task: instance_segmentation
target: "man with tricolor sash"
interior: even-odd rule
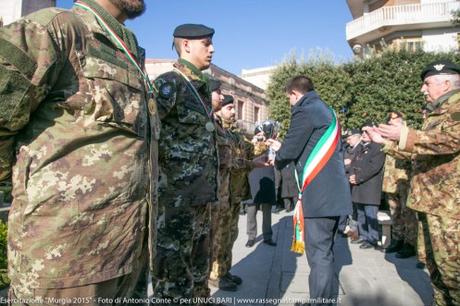
[[[352,212],[350,191],[344,168],[341,141],[340,125],[334,111],[323,102],[315,91],[311,79],[305,76],[296,76],[289,81],[286,86],[286,93],[292,106],[290,126],[282,144],[276,141],[269,141],[273,149],[277,150],[275,165],[278,169],[282,169],[291,162],[295,162],[299,186],[299,200],[296,205],[294,216],[294,233],[292,251],[301,252],[305,249],[307,260],[311,269],[309,277],[309,290],[311,299],[327,301],[325,305],[336,304],[338,295],[338,279],[333,267],[334,256],[332,249],[338,225],[339,216],[345,216]]]
[[[159,134],[159,122],[154,99],[154,89],[144,71],[144,51],[137,43],[136,37],[122,23],[142,14],[145,8],[143,0],[78,0],[70,11],[52,8],[39,11],[0,29],[0,181],[12,177],[14,198],[9,216],[8,262],[11,281],[10,294],[14,304],[40,305],[56,299],[70,304],[101,305],[104,299],[146,298],[147,256],[154,257],[152,247],[155,243],[157,164],[157,142]],[[142,285],[140,294],[135,294],[138,281]]]

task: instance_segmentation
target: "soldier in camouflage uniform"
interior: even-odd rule
[[[126,0],[108,1],[82,0],[70,11],[52,8],[39,11],[0,29],[0,181],[9,178],[12,170],[13,198],[9,219],[8,262],[11,281],[10,296],[22,299],[33,299],[39,305],[51,298],[69,298],[71,303],[101,305],[100,298],[131,297],[138,280],[143,282],[143,297],[147,297],[145,284],[147,260],[150,246],[154,244],[154,228],[156,201],[157,141],[159,134],[159,122],[154,101],[149,94],[143,71],[144,50],[138,46],[135,36],[122,24],[125,20],[140,15],[144,9],[144,1]],[[120,40],[124,41],[128,50],[121,48]],[[138,64],[128,59],[127,50]]]
[[[426,217],[422,231],[425,237],[424,244],[419,246],[419,251],[425,251],[426,262],[431,278],[434,291],[434,305],[460,305],[460,179],[459,167],[460,163],[460,66],[448,61],[441,60],[430,64],[424,69],[421,75],[423,82],[421,90],[425,97],[431,110],[424,122],[421,131],[405,127],[386,125],[381,125],[371,131],[373,141],[385,143],[384,150],[398,158],[409,157],[413,159],[409,199],[407,205],[411,209],[424,213]]]
[[[265,166],[265,160],[251,160],[252,156],[246,153],[253,150],[252,145],[243,138],[239,133],[234,130],[235,120],[234,101],[232,96],[226,95],[221,103],[221,108],[216,114],[216,121],[218,124],[218,131],[222,128],[221,136],[225,141],[218,141],[219,145],[220,171],[221,182],[219,190],[219,212],[213,216],[213,222],[216,228],[216,233],[213,238],[213,253],[211,271],[209,283],[224,291],[233,291],[237,290],[237,285],[242,284],[242,279],[239,277],[230,273],[232,258],[232,249],[238,233],[238,224],[240,205],[241,201],[244,197],[241,192],[245,192],[249,199],[249,190],[247,178],[247,174],[251,168],[259,166]],[[228,152],[221,155],[221,148]],[[226,143],[225,147],[219,143]],[[226,165],[224,170],[223,168],[222,164]],[[239,175],[242,173],[246,174],[243,176]]]
[[[388,154],[387,153],[384,170],[384,176],[382,190],[384,192],[390,208],[390,212],[392,220],[392,239],[391,243],[385,250],[386,254],[396,252],[396,258],[407,258],[415,255],[415,250],[417,239],[417,219],[414,211],[406,207],[406,203],[409,187],[408,174],[412,165],[409,160],[399,160]],[[401,125],[405,124],[401,113],[397,112],[390,112],[389,117],[388,124],[393,125]]]
[[[159,89],[158,108],[162,124],[161,139],[159,143],[159,161],[160,165],[157,264],[153,279],[154,289],[154,296],[160,298],[180,298],[209,297],[208,281],[210,254],[210,203],[217,201],[218,169],[218,160],[216,142],[216,129],[212,113],[210,95],[207,78],[201,71],[209,67],[214,50],[212,40],[214,30],[203,25],[187,24],[176,27],[174,34],[174,44],[180,58],[174,65],[174,70],[159,76],[155,81]]]

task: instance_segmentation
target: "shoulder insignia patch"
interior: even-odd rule
[[[176,89],[175,90],[175,85],[171,82],[166,82],[162,84],[159,89],[159,94],[162,98],[167,99],[171,98],[175,93]]]

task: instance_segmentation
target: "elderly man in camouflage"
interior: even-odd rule
[[[8,261],[11,281],[10,296],[34,304],[41,304],[56,298],[64,299],[70,303],[100,305],[103,298],[132,298],[138,280],[145,283],[148,252],[148,244],[153,245],[153,233],[149,238],[148,225],[155,221],[156,146],[159,133],[156,106],[149,91],[150,86],[143,71],[144,50],[138,46],[135,36],[122,24],[126,20],[141,15],[144,10],[143,0],[79,0],[70,11],[52,8],[39,11],[1,29],[0,36],[0,180],[9,179],[12,167],[13,194],[14,198],[9,217]]]
[[[159,146],[159,159],[160,169],[157,260],[156,270],[153,276],[154,296],[160,298],[180,298],[209,297],[208,281],[210,254],[210,203],[217,201],[218,169],[218,159],[216,141],[216,129],[212,112],[208,79],[201,71],[210,66],[214,50],[212,40],[214,30],[203,25],[185,24],[177,27],[174,32],[174,45],[180,58],[174,65],[173,70],[159,76],[155,81],[159,89],[158,109],[162,124],[162,128]]]
[[[419,250],[424,250],[426,254],[426,262],[431,276],[434,292],[434,305],[460,305],[460,174],[459,170],[460,160],[460,66],[445,60],[440,60],[428,65],[423,71],[421,75],[423,82],[421,90],[428,103],[427,107],[431,110],[424,122],[422,130],[416,130],[406,127],[387,125],[381,125],[377,128],[370,128],[373,140],[381,143],[385,143],[384,150],[398,158],[409,157],[413,159],[408,207],[426,215],[426,220],[422,229],[425,234],[425,244],[418,246]]]

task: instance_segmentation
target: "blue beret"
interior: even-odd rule
[[[460,74],[460,66],[448,60],[439,60],[429,64],[425,67],[421,73],[421,77],[422,81],[427,77],[434,75],[445,74]]]
[[[174,38],[178,38],[197,39],[207,37],[212,37],[214,33],[214,29],[201,24],[183,24],[176,27],[173,34]]]

